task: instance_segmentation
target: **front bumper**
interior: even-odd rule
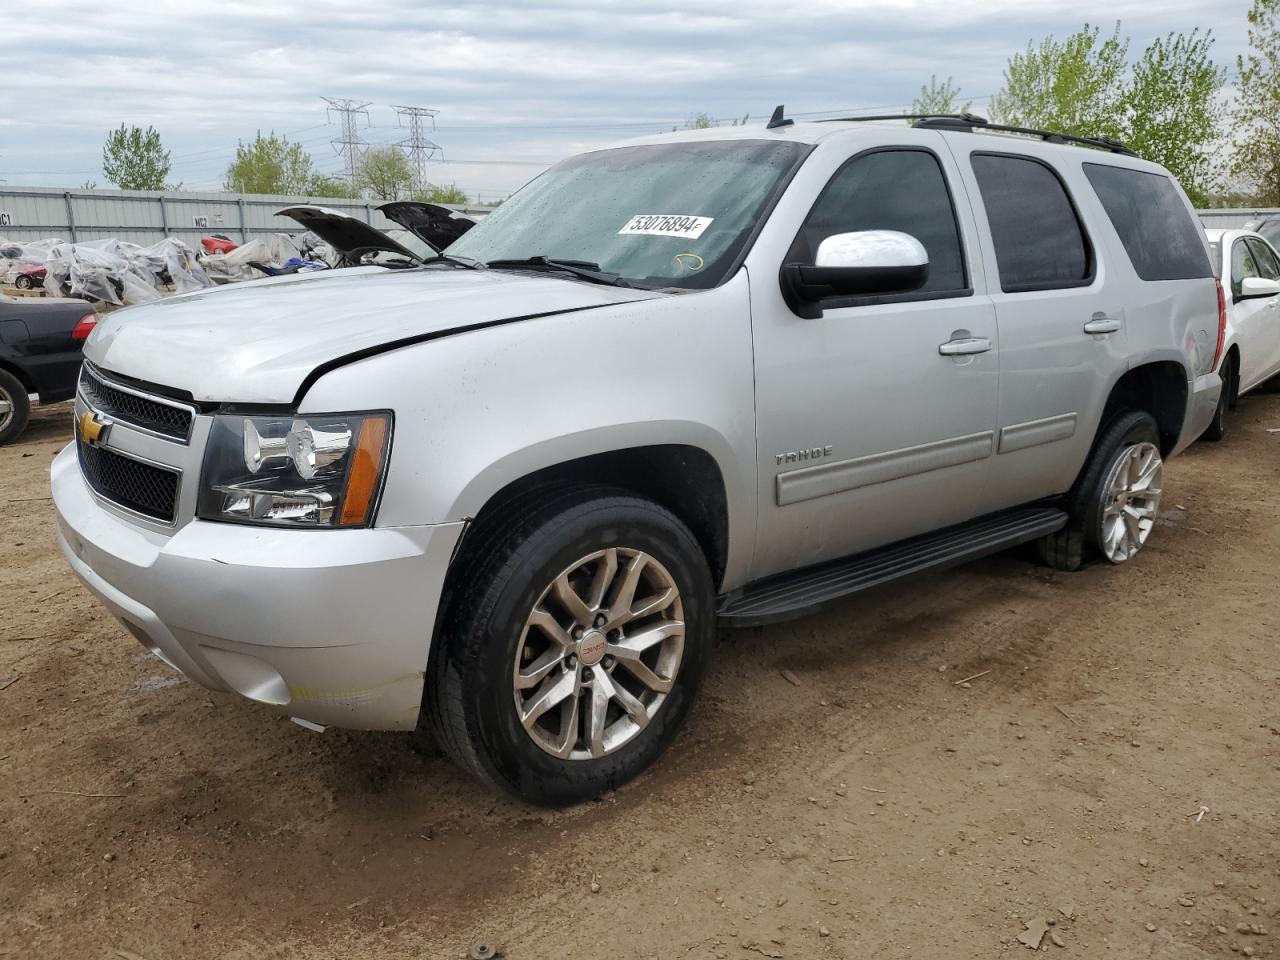
[[[1188,397],[1182,432],[1170,456],[1175,455],[1197,440],[1208,427],[1213,418],[1223,386],[1221,379],[1217,372],[1210,372],[1188,383]]]
[[[289,715],[320,724],[362,729],[409,730],[416,725],[437,609],[447,568],[463,529],[464,523],[362,530],[284,530],[193,520],[171,533],[144,528],[97,500],[82,478],[73,443],[56,456],[50,471],[60,545],[75,573],[145,647],[195,681],[213,689],[230,690]]]

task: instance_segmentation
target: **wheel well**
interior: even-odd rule
[[[621,488],[664,506],[686,524],[703,549],[715,583],[720,584],[724,576],[728,547],[727,496],[721,471],[713,457],[700,448],[683,445],[654,445],[607,452],[560,463],[537,471],[508,484],[488,499],[474,519],[477,524],[531,489],[548,483],[577,482],[601,483]]]
[[[23,370],[17,366],[0,359],[0,370],[4,370],[14,376],[23,386],[29,394],[36,392],[34,384]]]
[[[1117,414],[1126,410],[1142,410],[1150,413],[1157,423],[1162,453],[1166,455],[1174,448],[1181,433],[1185,416],[1188,387],[1184,368],[1175,361],[1159,361],[1138,366],[1126,372],[1113,387],[1104,410],[1100,430]]]

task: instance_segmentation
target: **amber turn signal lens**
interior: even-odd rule
[[[381,417],[368,417],[362,423],[352,461],[341,512],[340,526],[360,526],[367,522],[375,498],[382,460],[385,454],[387,431],[387,421]]]

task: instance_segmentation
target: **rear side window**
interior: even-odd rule
[[[1214,275],[1205,250],[1202,232],[1188,211],[1177,189],[1167,176],[1110,165],[1085,163],[1084,170],[1118,234],[1138,276],[1145,281],[1209,278]]]
[[[1074,207],[1061,180],[1048,166],[1031,158],[989,154],[973,154],[971,160],[991,230],[1002,290],[1011,293],[1081,286],[1090,282],[1094,273],[1091,250]]]

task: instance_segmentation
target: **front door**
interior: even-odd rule
[[[1280,371],[1280,296],[1240,298],[1242,280],[1249,275],[1280,281],[1280,265],[1272,248],[1263,242],[1250,237],[1235,240],[1232,247],[1231,295],[1233,299],[1232,320],[1241,354],[1239,377],[1240,390],[1248,390]]]
[[[821,318],[807,319],[794,315],[778,297],[777,276],[752,275],[753,326],[757,377],[757,439],[760,514],[753,577],[761,576],[834,558],[968,519],[977,510],[993,449],[998,380],[996,322],[990,299],[974,293],[965,249],[972,245],[971,226],[958,218],[953,198],[954,160],[925,149],[896,147],[852,155],[833,175],[795,237],[786,261],[812,264],[818,244],[832,234],[875,229],[900,230],[923,242],[930,259],[929,278],[923,289],[909,294],[825,301]]]

